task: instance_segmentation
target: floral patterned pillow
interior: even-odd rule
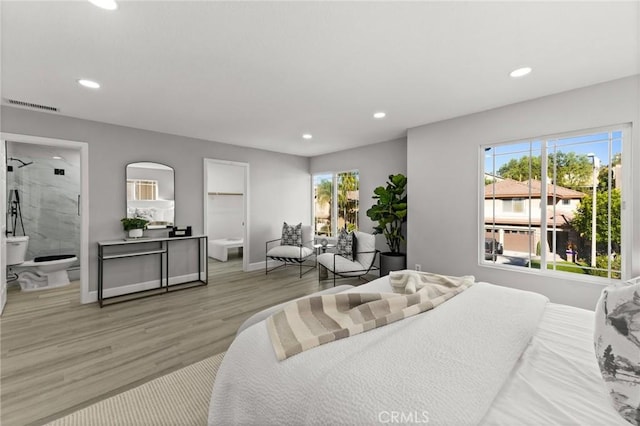
[[[355,238],[353,232],[349,233],[343,228],[339,233],[337,241],[336,246],[337,253],[346,258],[352,261],[354,260],[355,246]]]
[[[302,224],[300,223],[297,225],[289,225],[284,221],[282,231],[281,244],[284,245],[298,246],[302,245]]]
[[[609,391],[612,404],[622,417],[633,425],[640,425],[640,363],[639,359],[640,349],[640,277],[625,283],[614,284],[604,289],[596,307],[594,345],[596,355],[602,376]]]

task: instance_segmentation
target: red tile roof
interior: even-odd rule
[[[530,225],[535,228],[539,228],[541,223],[540,218],[531,218],[531,222],[528,217],[521,218],[509,217],[510,218],[495,217],[495,226],[507,226],[511,225],[518,226],[528,226]],[[555,216],[550,212],[547,218],[547,225],[548,229],[554,226],[561,228],[567,228],[571,226],[570,223],[573,218],[573,213],[568,213],[556,214]],[[489,225],[494,223],[494,219],[489,217],[485,217],[484,225]]]
[[[532,179],[532,180],[520,182],[512,179],[504,179],[503,181],[493,182],[485,186],[485,199],[490,198],[527,198],[531,196],[531,198],[540,198],[542,185],[541,181]],[[552,197],[555,191],[555,197],[561,199],[581,199],[587,194],[564,187],[547,184],[547,196]]]

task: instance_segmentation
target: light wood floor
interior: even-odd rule
[[[254,313],[270,306],[332,286],[331,280],[319,284],[315,270],[298,279],[298,269],[292,267],[265,275],[263,271],[242,273],[241,258],[235,257],[224,263],[210,260],[209,285],[99,308],[97,303],[83,305],[79,304],[79,282],[63,288],[35,292],[23,293],[14,287],[9,290],[8,301],[0,321],[1,342],[0,351],[0,423],[5,426],[42,424],[100,400],[226,350],[242,322]],[[357,280],[340,280],[340,284],[360,284]]]

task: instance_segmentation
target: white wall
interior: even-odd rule
[[[346,171],[355,169],[359,170],[360,186],[359,195],[360,199],[358,220],[360,231],[373,233],[373,222],[366,216],[366,212],[373,204],[373,192],[376,187],[385,185],[389,175],[401,173],[407,175],[407,143],[406,138],[394,140],[361,147],[324,155],[312,157],[310,163],[310,170],[311,174],[326,172]],[[376,238],[376,248],[382,251],[389,251],[383,236],[379,235]]]
[[[230,193],[237,193],[242,194],[244,191],[244,178],[245,168],[242,166],[217,163],[208,163],[208,171],[207,178],[208,182],[207,189],[209,193],[213,192]]]
[[[504,142],[551,134],[631,122],[633,152],[623,154],[631,155],[634,166],[634,175],[630,178],[631,187],[625,189],[628,209],[635,202],[633,241],[626,241],[633,244],[633,275],[640,275],[640,200],[640,186],[640,75],[454,119],[413,128],[408,131],[407,155],[409,212],[408,233],[408,266],[420,262],[424,270],[453,275],[473,274],[479,280],[543,293],[555,302],[593,309],[603,287],[597,284],[580,282],[578,277],[558,278],[544,277],[528,273],[502,270],[478,265],[478,218],[479,186],[478,154],[480,144]]]
[[[2,132],[48,137],[87,142],[89,147],[90,230],[89,234],[90,290],[97,289],[97,242],[125,237],[119,220],[126,215],[125,165],[134,161],[150,161],[165,164],[175,168],[176,221],[180,226],[192,225],[194,233],[204,234],[203,213],[204,174],[203,158],[214,158],[249,163],[251,167],[250,185],[251,197],[251,246],[249,250],[251,262],[264,261],[264,242],[280,234],[283,220],[310,222],[311,215],[310,204],[299,200],[310,200],[311,194],[308,158],[240,147],[214,142],[78,119],[58,115],[2,106]],[[158,278],[148,274],[158,273],[152,259],[127,260],[117,267],[110,267],[110,281],[120,284],[128,284]],[[184,261],[174,254],[172,260],[173,276],[197,271],[197,263]],[[193,247],[182,249],[176,241],[173,253],[193,253]],[[166,231],[145,231],[164,235]]]

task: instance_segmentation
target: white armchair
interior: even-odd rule
[[[375,237],[374,235],[358,231],[354,231],[355,238],[356,242],[352,260],[338,253],[324,253],[317,256],[317,263],[328,271],[332,273],[334,286],[336,282],[336,277],[346,278],[357,277],[367,280],[363,277],[372,271],[380,269],[374,264],[379,251],[375,249]],[[321,274],[319,274],[319,279],[322,279]]]
[[[285,221],[283,228],[283,237],[276,239],[267,241],[265,245],[265,274],[286,266],[290,264],[299,266],[300,277],[316,267],[315,256],[315,250],[313,247],[313,230],[312,226],[303,226],[300,224],[296,226],[287,225]],[[269,260],[274,261],[278,261],[279,264],[269,269]],[[307,269],[303,274],[303,268]]]

